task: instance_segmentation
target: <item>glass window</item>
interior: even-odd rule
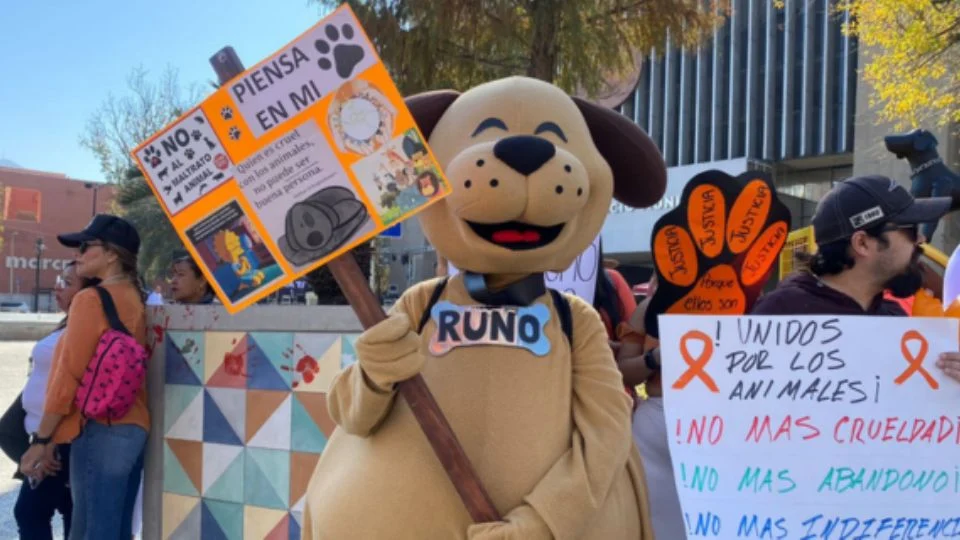
[[[754,69],[754,92],[752,102],[747,105],[752,108],[752,125],[747,128],[751,130],[751,148],[746,149],[747,157],[762,158],[765,116],[767,64],[766,60],[767,24],[765,13],[760,13],[758,19],[760,23],[754,32],[756,45]],[[757,2],[754,8],[765,12],[765,5],[761,2]]]
[[[695,134],[695,117],[697,113],[696,100],[696,95],[698,68],[698,58],[696,49],[684,54],[684,67],[685,90],[682,103],[683,121],[679,131],[679,136],[683,141],[683,155],[679,155],[679,163],[688,164],[694,161],[693,155]]]
[[[775,86],[775,98],[774,147],[773,154],[775,158],[782,158],[781,146],[783,138],[782,134],[783,124],[783,113],[784,109],[783,105],[784,83],[784,54],[786,34],[785,30],[786,16],[784,9],[776,9],[776,15],[777,33],[775,41],[776,49],[776,56],[775,60],[776,70],[775,78],[773,82]]]
[[[680,85],[681,55],[682,51],[678,48],[672,46],[668,74],[665,82],[664,95],[669,105],[664,118],[664,133],[665,139],[668,143],[668,154],[665,158],[669,167],[678,164],[678,153],[679,133],[682,127],[679,125],[680,107],[683,101]]]
[[[706,162],[711,160],[709,150],[713,134],[713,128],[711,112],[713,107],[712,84],[714,74],[713,57],[713,47],[712,42],[704,47],[705,59],[705,80],[702,86],[703,90],[699,100],[700,104],[703,108],[704,114],[700,116],[702,121],[699,155],[695,156],[695,162]]]
[[[843,115],[843,102],[844,98],[843,87],[845,81],[844,64],[844,53],[842,29],[842,18],[834,15],[831,21],[831,31],[834,37],[835,45],[831,69],[833,73],[831,115],[832,121],[830,152],[844,152]]]
[[[825,71],[824,60],[824,25],[828,0],[817,0],[815,7],[815,17],[813,38],[812,105],[812,110],[810,116],[810,132],[805,134],[812,143],[808,150],[809,155],[818,154],[821,142],[822,112],[825,107],[823,91],[823,83]]]
[[[847,129],[845,136],[844,151],[852,151],[853,149],[855,110],[855,99],[857,88],[858,55],[856,52],[859,44],[855,38],[851,38],[851,43],[850,66],[846,76],[848,80],[848,88],[847,95],[850,105],[850,110],[847,116]]]
[[[711,156],[712,160],[727,159],[728,124],[728,115],[730,94],[729,89],[729,62],[731,47],[730,38],[731,34],[729,21],[722,27],[719,43],[721,49],[718,58],[718,65],[714,68],[719,74],[719,87],[717,95],[719,102],[716,108],[718,124],[713,132],[718,135],[715,142],[717,151]]]
[[[805,13],[801,2],[795,2],[796,12],[794,16],[795,24],[793,35],[795,57],[793,79],[792,83],[793,89],[792,124],[793,139],[789,157],[795,157],[800,155],[802,132],[801,116],[802,110],[804,64],[802,60],[804,48],[805,18]]]
[[[649,123],[649,116],[650,112],[649,107],[651,76],[651,63],[648,55],[647,59],[643,62],[640,79],[637,90],[638,96],[637,95],[638,107],[636,117],[636,121],[645,131]]]

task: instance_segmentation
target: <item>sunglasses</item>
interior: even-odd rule
[[[882,231],[885,232],[901,231],[914,243],[918,241],[919,237],[919,230],[918,226],[914,224],[908,225],[901,225],[891,224],[883,228]]]
[[[85,242],[80,243],[78,250],[81,255],[85,254],[90,248],[97,247],[102,247],[104,244],[101,242]]]

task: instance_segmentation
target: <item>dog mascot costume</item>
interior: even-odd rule
[[[406,291],[385,321],[367,330],[356,342],[357,362],[335,378],[328,395],[329,412],[338,426],[327,445],[309,486],[302,528],[304,539],[594,539],[652,539],[644,475],[631,434],[631,401],[624,389],[602,322],[592,306],[574,296],[557,294],[544,288],[543,272],[565,270],[599,233],[613,196],[629,206],[645,207],[657,202],[665,190],[666,168],[658,149],[640,128],[618,113],[575,99],[548,83],[517,76],[488,83],[465,92],[441,91],[412,96],[406,102],[453,187],[451,194],[419,215],[427,237],[439,253],[462,271],[455,277],[418,283]],[[504,521],[474,524],[405,401],[397,396],[395,384],[421,372]]]

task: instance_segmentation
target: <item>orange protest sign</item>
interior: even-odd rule
[[[696,314],[733,315],[747,313],[773,270],[789,234],[790,212],[778,198],[771,178],[763,173],[749,172],[733,177],[721,171],[711,170],[697,175],[685,186],[679,206],[658,219],[652,234],[654,265],[658,280],[658,287],[652,298],[645,319],[647,333],[658,337],[658,314]]]
[[[450,192],[449,184],[405,105],[403,99],[352,11],[344,5],[268,58],[225,83],[207,99],[133,150],[132,154],[182,240],[229,312],[233,314],[441,199]]]

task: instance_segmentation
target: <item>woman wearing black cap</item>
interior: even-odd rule
[[[145,447],[150,423],[145,385],[137,391],[132,406],[124,416],[108,422],[84,417],[74,404],[79,384],[97,348],[100,336],[110,329],[98,291],[87,288],[76,295],[70,308],[67,325],[54,353],[43,416],[37,431],[31,434],[31,446],[21,461],[21,470],[25,475],[40,476],[55,474],[61,468],[53,452],[57,444],[72,443],[70,457],[70,484],[74,506],[70,535],[74,539],[126,538],[130,537],[132,512],[142,473]],[[146,346],[146,327],[144,298],[137,271],[137,256],[140,244],[139,235],[131,224],[119,217],[101,214],[96,216],[82,232],[57,236],[64,246],[78,248],[77,275],[83,278],[97,278],[112,300],[120,321],[141,346]]]

